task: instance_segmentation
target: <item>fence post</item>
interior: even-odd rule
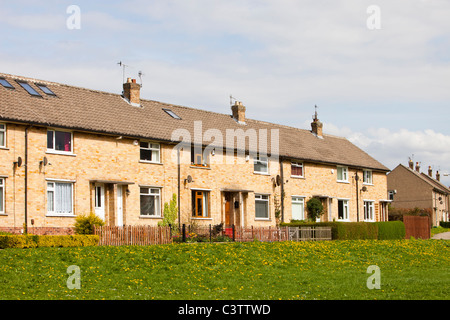
[[[184,223],[182,226],[182,242],[186,242],[186,227]]]
[[[233,223],[232,228],[232,239],[234,243],[235,241],[235,226]]]
[[[212,231],[211,224],[209,224],[209,241],[211,242]]]

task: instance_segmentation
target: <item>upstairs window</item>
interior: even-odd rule
[[[340,182],[348,182],[348,167],[337,167],[337,181]]]
[[[18,81],[17,81],[19,85],[27,91],[30,95],[38,97],[42,97],[31,85],[26,82]]]
[[[200,146],[194,146],[194,144],[191,148],[191,163],[193,166],[208,167],[209,167],[209,155],[205,155],[204,149]]]
[[[6,125],[1,123],[0,124],[0,148],[5,148],[6,146]]]
[[[292,162],[291,165],[291,176],[296,177],[303,177],[303,163],[299,162]]]
[[[66,153],[72,153],[72,134],[71,132],[52,130],[48,130],[47,133],[47,151]]]
[[[268,162],[268,158],[260,155],[258,155],[258,156],[254,158],[254,173],[258,173],[267,174],[269,173]]]
[[[0,84],[4,87],[10,89],[15,89],[6,79],[2,78],[0,78]]]
[[[370,170],[364,170],[363,173],[363,183],[366,184],[373,184],[372,175],[372,171]]]
[[[142,141],[140,143],[140,160],[142,161],[156,163],[160,163],[160,145],[161,144]]]

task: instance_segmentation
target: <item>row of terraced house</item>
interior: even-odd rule
[[[344,138],[322,133],[323,127],[316,113],[309,130],[249,119],[245,116],[246,108],[240,101],[233,102],[229,113],[217,113],[140,98],[141,86],[132,78],[123,83],[123,93],[109,93],[19,76],[0,73],[0,230],[21,233],[25,225],[38,234],[72,234],[76,216],[93,212],[104,220],[107,225],[155,225],[163,219],[163,206],[176,194],[178,201],[178,223],[204,225],[225,223],[240,226],[276,226],[278,214],[281,222],[307,219],[306,202],[313,197],[320,199],[325,209],[320,221],[386,221],[388,212],[387,167]]]

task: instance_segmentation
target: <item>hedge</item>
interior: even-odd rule
[[[95,235],[0,235],[0,249],[9,248],[25,248],[48,247],[66,247],[89,246],[93,246],[97,245],[99,241],[99,237]]]
[[[450,228],[450,222],[448,222],[440,221],[440,226],[444,228]]]
[[[405,228],[403,222],[399,221],[390,221],[388,222],[377,222],[373,223],[369,222],[317,222],[319,223],[311,222],[301,222],[281,223],[282,226],[302,227],[321,226],[330,226],[332,231],[332,240],[344,240],[367,239],[378,239],[382,240],[387,239],[404,239],[405,235]]]

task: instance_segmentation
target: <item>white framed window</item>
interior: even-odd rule
[[[0,178],[0,214],[4,214],[5,212],[5,180],[4,178]]]
[[[73,152],[73,136],[72,132],[68,131],[47,130],[47,151],[59,153],[64,153],[68,154]]]
[[[388,192],[388,200],[389,200],[393,201],[394,199],[394,197],[395,191],[391,190],[389,191]]]
[[[140,187],[140,215],[147,217],[161,217],[161,189],[152,187]]]
[[[363,182],[364,184],[368,184],[372,185],[373,184],[372,175],[372,171],[370,170],[364,170],[363,173]]]
[[[292,212],[292,220],[304,220],[305,218],[304,202],[305,198],[303,197],[296,196],[292,196],[291,200]]]
[[[160,144],[158,143],[149,142],[141,141],[140,144],[140,160],[142,161],[156,163],[160,163]]]
[[[374,201],[364,201],[364,221],[371,222],[375,221],[374,220]]]
[[[348,167],[338,166],[337,169],[337,181],[340,182],[348,182]]]
[[[6,124],[0,123],[0,148],[5,148],[6,146]]]
[[[64,215],[73,215],[73,182],[67,182],[47,181],[47,211],[48,215],[55,215],[59,216]]]
[[[347,221],[349,221],[349,200],[343,199],[338,199],[338,220]]]
[[[259,194],[255,194],[255,219],[264,219],[268,220],[269,218],[269,196],[267,195]]]
[[[268,159],[267,157],[258,155],[259,156],[255,156],[254,161],[254,173],[270,174],[269,173],[268,163]]]
[[[294,177],[304,177],[304,170],[303,163],[301,162],[291,162],[291,176]]]

